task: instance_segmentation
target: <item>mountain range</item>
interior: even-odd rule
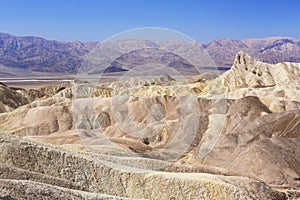
[[[237,52],[241,50],[247,53],[258,60],[272,64],[280,62],[300,62],[300,39],[284,37],[272,37],[261,39],[257,38],[241,40],[221,39],[215,40],[206,44],[196,42],[188,44],[180,41],[131,41],[127,44],[123,41],[110,41],[106,46],[111,51],[119,51],[120,48],[126,48],[126,52],[134,51],[135,58],[141,56],[136,54],[139,46],[156,49],[161,56],[161,63],[169,65],[171,67],[187,69],[190,64],[183,58],[180,60],[177,55],[168,53],[168,51],[188,55],[195,46],[200,48],[208,54],[216,66],[231,66]],[[21,37],[5,33],[0,33],[0,68],[2,69],[0,74],[4,77],[16,75],[15,71],[19,71],[23,74],[29,72],[44,72],[67,73],[76,73],[85,59],[99,43],[97,42],[61,42],[52,40],[48,40],[38,37],[29,36]],[[133,59],[131,54],[129,57],[121,57],[111,64],[124,64],[122,60]],[[125,69],[115,66],[111,66],[107,71],[112,72]],[[167,53],[162,53],[159,49],[163,49]],[[135,64],[140,64],[144,61],[140,61]],[[145,51],[141,51],[142,55],[145,54]],[[151,59],[156,61],[158,59]]]

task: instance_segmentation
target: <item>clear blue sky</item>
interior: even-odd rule
[[[161,27],[173,29],[184,33],[201,42],[207,42],[219,38],[241,39],[257,37],[282,36],[300,37],[300,1],[296,0],[186,0],[74,0],[0,0],[0,32],[10,33],[16,35],[32,35],[62,41],[101,41],[115,34],[125,30],[141,27]]]

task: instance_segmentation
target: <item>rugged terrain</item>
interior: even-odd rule
[[[243,52],[238,52],[230,69],[219,76],[207,73],[199,75],[188,80],[177,80],[167,75],[155,79],[130,78],[119,81],[96,84],[80,80],[60,85],[55,85],[33,90],[27,90],[0,85],[1,92],[0,137],[0,197],[5,199],[35,199],[39,198],[74,199],[251,199],[300,199],[300,64],[288,62],[273,64],[260,62]],[[125,57],[118,59],[119,63],[123,63]]]

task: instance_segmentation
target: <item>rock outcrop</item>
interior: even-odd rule
[[[300,82],[299,78],[300,64],[296,63],[280,63],[273,65],[258,61],[243,52],[239,52],[236,56],[234,63],[230,70],[226,71],[217,78],[207,81],[194,84],[193,88],[198,96],[213,96],[217,94],[226,94],[227,98],[238,99],[247,96],[256,96],[273,112],[281,112],[287,110],[286,105],[296,105],[290,102],[300,102],[300,97],[298,94]]]
[[[7,112],[11,111],[19,107],[27,104],[42,97],[44,95],[43,94],[36,90],[31,89],[27,90],[20,88],[9,87],[4,84],[0,83],[0,113]]]

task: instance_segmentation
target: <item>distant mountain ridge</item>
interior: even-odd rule
[[[0,65],[7,67],[12,67],[24,69],[31,71],[54,72],[75,72],[87,53],[88,53],[95,47],[97,43],[66,42],[61,42],[43,39],[44,38],[30,36],[26,37],[21,37],[10,35],[11,34],[0,33]]]
[[[48,40],[38,37],[29,36],[25,37],[14,36],[10,34],[0,33],[0,66],[30,71],[49,72],[76,73],[84,59],[97,45],[97,42],[61,42],[52,40]],[[215,40],[206,44],[197,43],[204,50],[208,53],[217,66],[231,66],[235,56],[238,51],[242,51],[261,61],[273,64],[280,62],[300,62],[300,39],[296,38],[282,37],[271,37],[273,38],[236,40],[224,39]],[[174,47],[183,52],[187,52],[194,47],[195,44],[184,44],[178,41],[168,41],[156,42],[146,41],[149,47],[159,48],[163,46],[173,52]],[[145,41],[136,41],[133,45],[137,46],[141,43],[145,44]],[[110,47],[113,50],[121,47],[115,44]],[[178,60],[176,67],[181,63],[186,64]],[[126,48],[131,48],[128,44]]]
[[[223,66],[231,66],[231,64],[234,59],[235,54],[240,50],[247,53],[258,60],[272,64],[275,64],[281,62],[300,62],[300,39],[296,38],[282,37],[273,37],[269,38],[262,38],[264,39],[256,38],[241,40],[220,39],[213,41],[204,46],[205,48],[218,65]]]

